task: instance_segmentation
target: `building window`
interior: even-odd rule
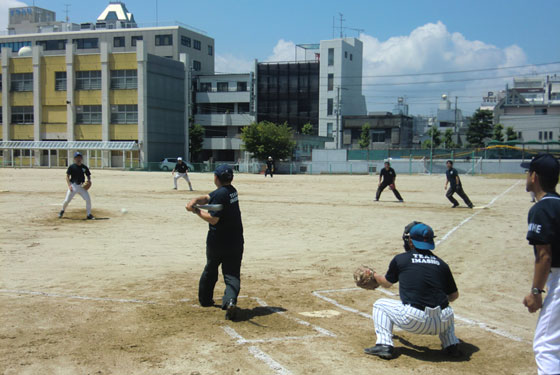
[[[548,133],[546,130],[544,133],[544,140],[548,140]]]
[[[345,58],[348,58],[348,52],[346,51],[344,52]]]
[[[200,85],[200,91],[203,92],[211,92],[212,90],[212,83],[208,82],[201,82]]]
[[[111,108],[111,124],[138,124],[138,105],[112,105]]]
[[[76,124],[102,124],[102,107],[99,105],[85,105],[83,106],[76,106]]]
[[[197,50],[201,50],[201,42],[198,40],[194,39],[193,42],[193,48]]]
[[[68,72],[65,71],[61,72],[55,72],[55,90],[58,91],[66,91],[67,89],[67,73]]]
[[[247,82],[243,81],[238,81],[237,84],[237,91],[239,92],[243,92],[247,91]]]
[[[250,107],[249,103],[238,103],[238,113],[242,114],[249,113],[250,111]]]
[[[334,85],[334,74],[328,74],[328,91],[333,91]]]
[[[549,140],[553,140],[553,133],[551,130],[549,133]]]
[[[163,46],[172,45],[172,35],[170,34],[165,34],[163,35],[156,35],[155,38],[155,45],[158,46]]]
[[[327,100],[327,115],[331,116],[332,114],[333,116],[333,99],[331,98]]]
[[[98,48],[98,38],[84,38],[80,39],[73,39],[73,43],[77,45],[77,49],[94,49]]]
[[[2,90],[2,74],[0,74],[0,93]]]
[[[12,106],[11,111],[11,124],[34,124],[34,119],[33,106]]]
[[[539,140],[542,140],[543,136],[542,131],[539,131],[539,137],[538,135]]]
[[[2,107],[0,107],[0,124],[4,123],[3,122],[2,111]]]
[[[328,122],[327,125],[327,135],[328,137],[332,137],[333,135],[333,124],[332,122]]]
[[[213,55],[213,46],[209,45],[208,48],[208,55],[211,56]]]
[[[111,89],[137,89],[137,70],[111,70]]]
[[[11,48],[12,52],[18,52],[22,47],[26,46],[30,46],[33,44],[29,41],[24,41],[22,42],[12,42],[0,43],[0,50],[4,47]]]
[[[193,60],[193,69],[196,71],[201,71],[202,67],[201,66],[201,62],[199,61]]]
[[[35,45],[42,46],[44,50],[48,51],[49,50],[64,50],[66,45],[67,40],[65,39],[61,39],[63,40],[57,40],[37,41]]]
[[[101,89],[101,71],[76,71],[76,90],[97,90]]]
[[[383,130],[373,130],[371,133],[371,141],[373,142],[377,142],[377,143],[381,142],[381,143],[385,142],[385,131]]]
[[[351,53],[350,55],[350,61],[354,60],[353,59],[353,55]]]
[[[517,133],[518,139],[522,140],[523,139],[522,134],[522,132],[519,132]]]
[[[217,91],[220,92],[227,92],[229,91],[228,82],[218,82],[217,85]]]
[[[11,90],[17,92],[29,91],[33,91],[33,73],[13,73],[11,76]]]
[[[182,45],[187,47],[191,47],[191,38],[185,36],[181,36],[181,43]]]
[[[131,39],[131,46],[133,46],[133,47],[137,46],[137,41],[141,41],[143,40],[143,36],[132,36]]]
[[[334,48],[329,48],[328,51],[328,66],[333,66],[334,64]]]
[[[116,47],[125,47],[125,37],[123,36],[119,37],[114,37],[113,40],[113,46]]]

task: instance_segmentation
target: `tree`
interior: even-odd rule
[[[369,149],[371,142],[371,137],[370,132],[371,128],[369,124],[370,123],[365,123],[362,127],[361,135],[360,136],[359,141],[358,143],[361,149],[366,149],[367,151],[367,158],[369,161]]]
[[[263,160],[270,156],[276,159],[284,159],[291,156],[295,146],[292,129],[287,124],[277,125],[271,122],[263,121],[264,122],[255,123],[242,129],[241,138],[244,143],[244,149],[252,154],[257,158]]]
[[[467,131],[467,141],[471,147],[484,147],[484,143],[485,139],[492,137],[493,129],[492,123],[493,115],[492,111],[488,110],[482,110],[478,109],[473,115]]]
[[[513,127],[507,127],[506,130],[506,140],[508,141],[517,140],[518,138],[516,133],[513,129]]]
[[[307,135],[313,135],[313,125],[311,123],[307,123],[303,125],[302,130],[302,134]]]
[[[189,130],[189,151],[191,160],[197,160],[200,152],[202,151],[203,140],[204,136],[204,129],[201,125],[192,123]]]
[[[443,143],[445,148],[450,149],[455,148],[458,146],[454,143],[453,139],[453,135],[454,135],[453,129],[449,129],[451,128],[447,129],[446,130],[443,136]]]
[[[503,125],[498,123],[499,124],[494,125],[493,132],[493,140],[500,141],[501,143],[504,139],[503,130],[504,129]]]
[[[430,137],[430,138],[424,141],[423,144],[423,148],[431,148],[432,140],[433,138],[433,148],[438,148],[441,143],[441,133],[439,129],[438,130],[435,126],[431,126],[433,127],[430,127],[426,134]]]

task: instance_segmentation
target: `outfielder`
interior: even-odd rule
[[[408,332],[419,334],[439,335],[444,352],[453,357],[458,357],[462,355],[458,348],[459,341],[455,335],[454,328],[454,311],[448,304],[458,298],[459,294],[452,274],[448,265],[441,259],[430,252],[435,248],[433,230],[428,225],[417,222],[411,222],[405,229],[403,236],[404,246],[406,251],[394,257],[385,276],[374,272],[373,276],[380,285],[387,288],[398,282],[401,301],[383,298],[376,301],[373,307],[373,318],[377,340],[375,346],[364,349],[366,354],[375,355],[385,359],[393,358],[393,348],[392,331],[394,324]]]
[[[453,205],[452,208],[459,206],[459,202],[452,196],[456,192],[460,196],[468,207],[472,209],[473,205],[469,198],[464,191],[462,187],[461,181],[459,177],[458,172],[453,166],[453,161],[449,160],[446,163],[447,168],[446,175],[446,181],[444,189],[447,190],[448,183],[451,185],[445,196],[450,200]]]
[[[190,191],[193,191],[191,183],[188,174],[188,168],[187,164],[182,161],[182,157],[178,157],[177,162],[172,172],[172,174],[174,178],[174,190],[177,190],[178,186],[177,185],[177,180],[181,178],[184,178],[187,182],[189,186]]]
[[[273,158],[270,156],[269,156],[266,162],[265,178],[266,178],[269,173],[270,175],[270,177],[273,178],[273,174],[275,171],[275,164]]]
[[[231,184],[233,177],[233,169],[228,165],[224,164],[217,167],[214,173],[214,183],[217,189],[209,194],[192,199],[186,206],[187,211],[195,213],[203,220],[209,223],[209,229],[206,244],[206,252],[207,262],[200,279],[199,286],[199,301],[202,307],[214,306],[213,296],[215,285],[218,279],[218,269],[221,263],[224,280],[226,286],[221,305],[222,310],[226,310],[226,320],[235,320],[237,299],[240,291],[240,271],[244,246],[243,229],[237,191]],[[223,207],[221,211],[213,211],[205,212],[193,206],[197,204],[221,204]]]
[[[535,194],[537,201],[531,208],[528,215],[528,228],[527,239],[534,248],[535,260],[531,292],[524,298],[523,302],[529,312],[533,313],[541,309],[534,337],[533,347],[539,374],[560,374],[560,229],[560,197],[556,191],[560,170],[559,162],[551,154],[540,154],[530,162],[522,163],[521,166],[528,169],[526,185],[526,190]],[[542,294],[545,293],[545,283],[547,288],[546,297],[543,302]]]
[[[391,167],[389,162],[384,162],[384,168],[380,171],[379,178],[378,189],[377,189],[375,201],[379,201],[382,191],[388,186],[393,192],[395,196],[399,202],[403,202],[403,200],[395,185],[396,177],[396,173],[392,167]]]
[[[61,210],[59,214],[59,218],[62,218],[67,207],[77,192],[85,201],[86,205],[87,219],[91,220],[95,218],[91,213],[91,200],[88,191],[91,185],[91,174],[88,167],[82,163],[83,157],[79,151],[74,154],[74,163],[68,167],[66,174],[66,181],[68,186],[68,190]],[[86,176],[87,178],[87,182],[85,182]]]

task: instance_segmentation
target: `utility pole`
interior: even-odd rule
[[[65,8],[65,18],[67,24],[69,21],[69,7],[72,5],[70,4],[64,4]]]
[[[337,131],[338,135],[337,144],[337,149],[342,149],[342,143],[343,145],[342,138],[342,131],[340,121],[340,109],[341,105],[340,100],[340,86],[337,86],[337,100],[336,117]]]
[[[344,19],[343,18],[343,14],[341,13],[339,13],[340,21],[340,37],[342,40],[343,36],[343,23]]]
[[[455,109],[454,113],[455,117],[454,127],[454,131],[457,141],[458,144],[459,142],[458,130],[457,123],[457,102],[458,98],[459,97],[455,96]]]
[[[155,0],[155,4],[156,8],[155,10],[156,22],[156,28],[158,25],[158,0]]]

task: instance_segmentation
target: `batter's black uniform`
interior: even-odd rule
[[[186,163],[182,162],[183,163],[176,163],[175,168],[174,168],[176,172],[181,173],[186,173],[188,171],[188,167]]]
[[[275,165],[273,160],[267,160],[266,163],[267,167],[265,171],[265,178],[269,173],[272,179],[273,177],[273,173],[275,170]]]
[[[393,168],[390,167],[389,169],[383,168],[380,173],[382,180],[377,190],[375,200],[378,201],[383,190],[388,186],[393,185],[391,188],[395,196],[399,201],[403,201],[402,197],[398,191],[394,186],[394,181],[396,177],[396,173]]]
[[[224,208],[220,211],[209,211],[213,217],[220,217],[216,225],[210,225],[207,237],[207,263],[201,276],[199,284],[199,301],[202,306],[213,306],[213,294],[215,285],[218,279],[218,269],[221,263],[222,272],[226,286],[221,306],[225,310],[230,299],[236,304],[240,289],[240,271],[244,246],[243,229],[237,191],[232,185],[225,185],[210,193],[210,199],[209,204],[221,204]]]
[[[450,200],[454,207],[458,206],[459,202],[453,197],[453,194],[456,193],[460,196],[468,207],[472,208],[473,205],[469,198],[464,191],[457,171],[454,167],[446,171],[446,176],[450,186],[445,196]]]

